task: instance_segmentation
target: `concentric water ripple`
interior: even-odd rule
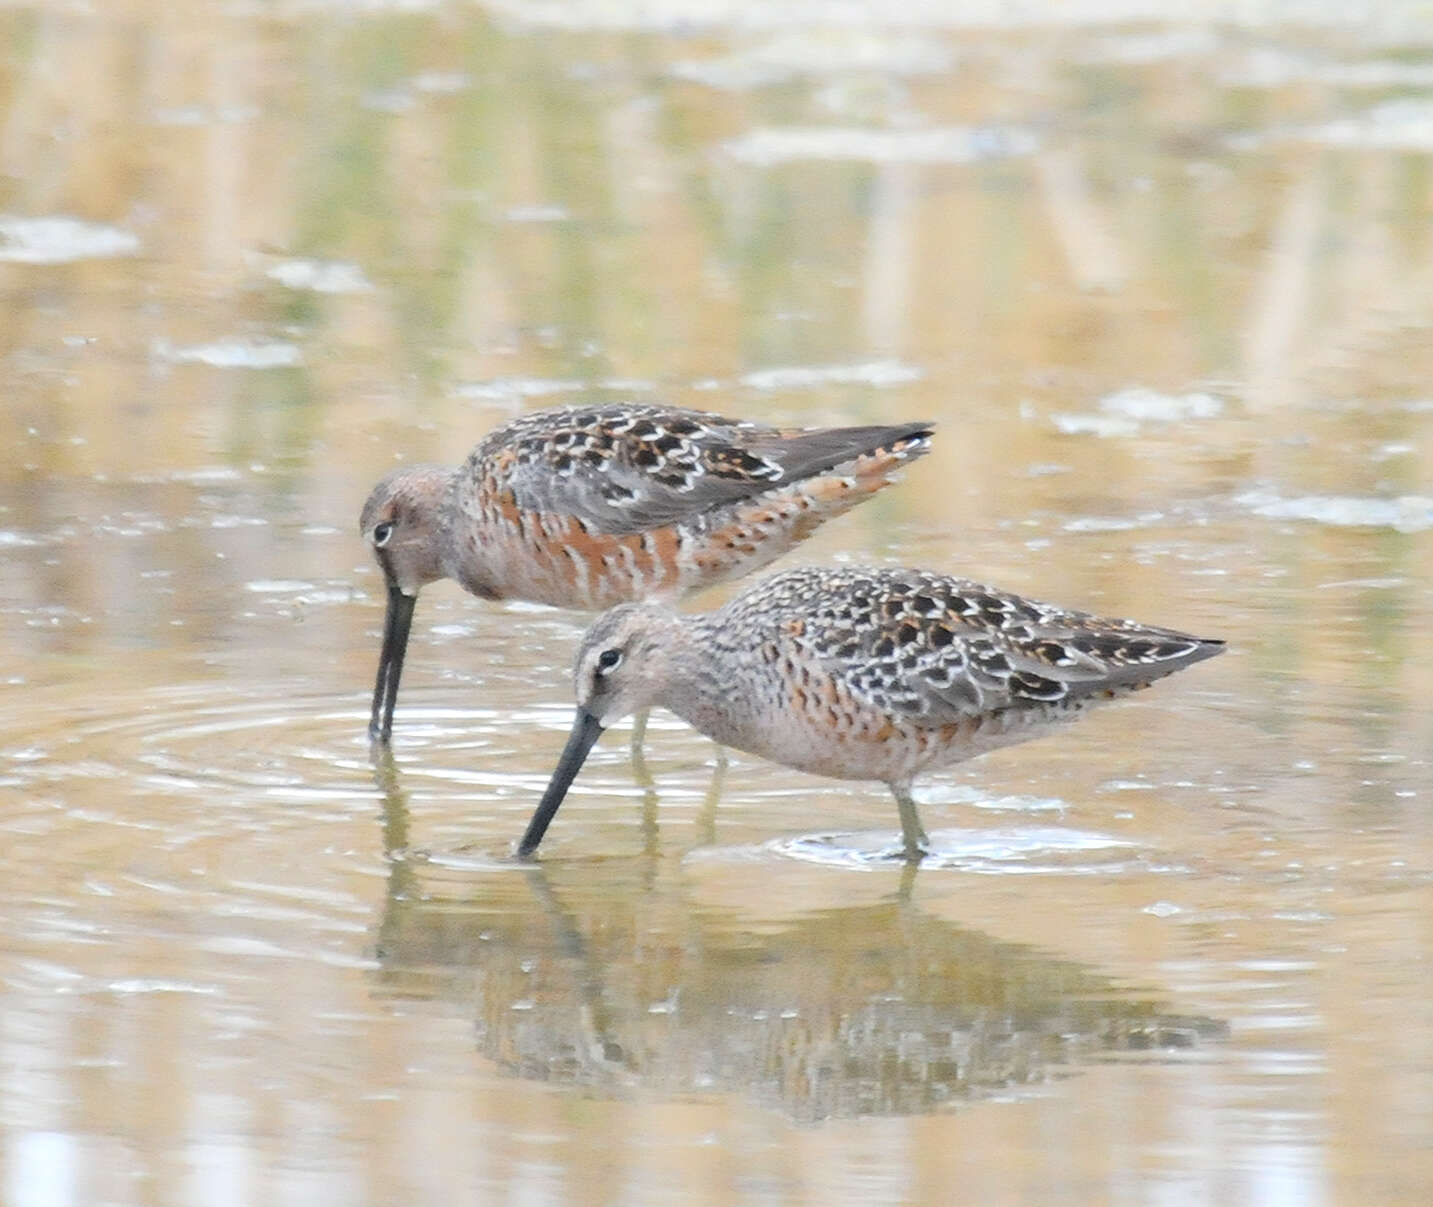
[[[143,707],[136,710],[134,696],[90,697],[83,712],[46,707],[43,699],[28,712],[29,725],[0,750],[0,772],[14,785],[38,787],[73,779],[127,777],[148,790],[183,794],[235,790],[303,802],[350,797],[357,786],[373,787],[374,755],[367,737],[367,696],[276,690],[262,699],[221,686],[192,684],[145,694]],[[519,769],[530,760],[514,758],[516,741],[533,734],[564,732],[571,718],[560,705],[520,711],[423,705],[419,688],[404,703],[401,738],[394,743],[397,765],[427,783],[471,790],[508,786],[539,790],[546,779],[540,759],[533,760],[531,772]]]
[[[1031,826],[990,829],[931,829],[929,850],[919,864],[921,871],[948,869],[978,874],[1113,875],[1136,870],[1151,871],[1147,852],[1128,840],[1095,832],[1046,826]],[[740,847],[715,848],[692,852],[691,859],[768,861],[773,856],[833,867],[860,869],[896,867],[906,862],[898,830],[860,832],[828,832],[776,838],[766,842]]]

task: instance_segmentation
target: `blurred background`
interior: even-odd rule
[[[1426,1203],[1433,1179],[1433,21],[1426,4],[1243,3],[1038,5],[724,0],[110,0],[104,4],[0,2],[0,642],[0,1057],[0,1198],[8,1204],[519,1203]],[[790,425],[936,419],[933,453],[790,559],[924,565],[1077,607],[1227,638],[1230,654],[1056,735],[935,775],[919,792],[925,823],[963,856],[917,873],[852,857],[851,837],[896,829],[885,789],[819,780],[715,748],[659,714],[636,761],[616,730],[586,767],[532,869],[506,861],[567,733],[577,614],[479,602],[442,583],[420,601],[390,762],[371,760],[365,733],[383,592],[356,528],[371,483],[400,461],[458,461],[489,428],[526,409],[594,399],[661,400]]]

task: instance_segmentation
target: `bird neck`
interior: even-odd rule
[[[465,591],[481,599],[496,600],[507,597],[501,578],[490,563],[492,539],[481,499],[471,491],[460,489],[464,471],[460,468],[447,471],[434,519],[434,546],[438,559],[435,577],[452,579],[460,584]]]
[[[743,687],[733,679],[731,659],[726,656],[724,647],[732,640],[709,622],[709,614],[683,616],[672,614],[672,624],[663,635],[669,665],[662,679],[662,692],[656,703],[672,712],[703,733],[726,744],[735,744],[730,730],[733,698],[741,693]]]

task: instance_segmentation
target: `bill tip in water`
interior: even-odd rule
[[[603,726],[597,717],[580,707],[575,717],[573,727],[548,787],[516,849],[517,856],[524,859],[530,857],[536,850],[591,748],[603,732]]]

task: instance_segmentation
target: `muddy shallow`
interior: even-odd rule
[[[0,831],[1,1198],[12,1204],[491,1201],[756,1203],[1062,1203],[1419,1203],[1433,1190],[1433,391],[1433,59],[1410,6],[1353,24],[1320,4],[1226,13],[1231,23],[1113,25],[1075,5],[1049,24],[810,4],[788,25],[758,6],[454,4],[129,5],[0,11],[0,400],[10,451],[0,462]],[[390,761],[372,759],[365,734],[383,590],[354,530],[367,486],[399,460],[450,460],[519,409],[610,397],[657,398],[798,424],[934,417],[936,449],[897,487],[828,528],[794,560],[924,564],[1072,605],[1226,637],[1231,652],[1053,736],[933,776],[918,795],[943,857],[915,873],[873,858],[898,825],[884,789],[818,780],[715,747],[659,714],[636,761],[620,728],[598,746],[531,868],[508,859],[564,740],[579,616],[432,589],[420,601]]]

